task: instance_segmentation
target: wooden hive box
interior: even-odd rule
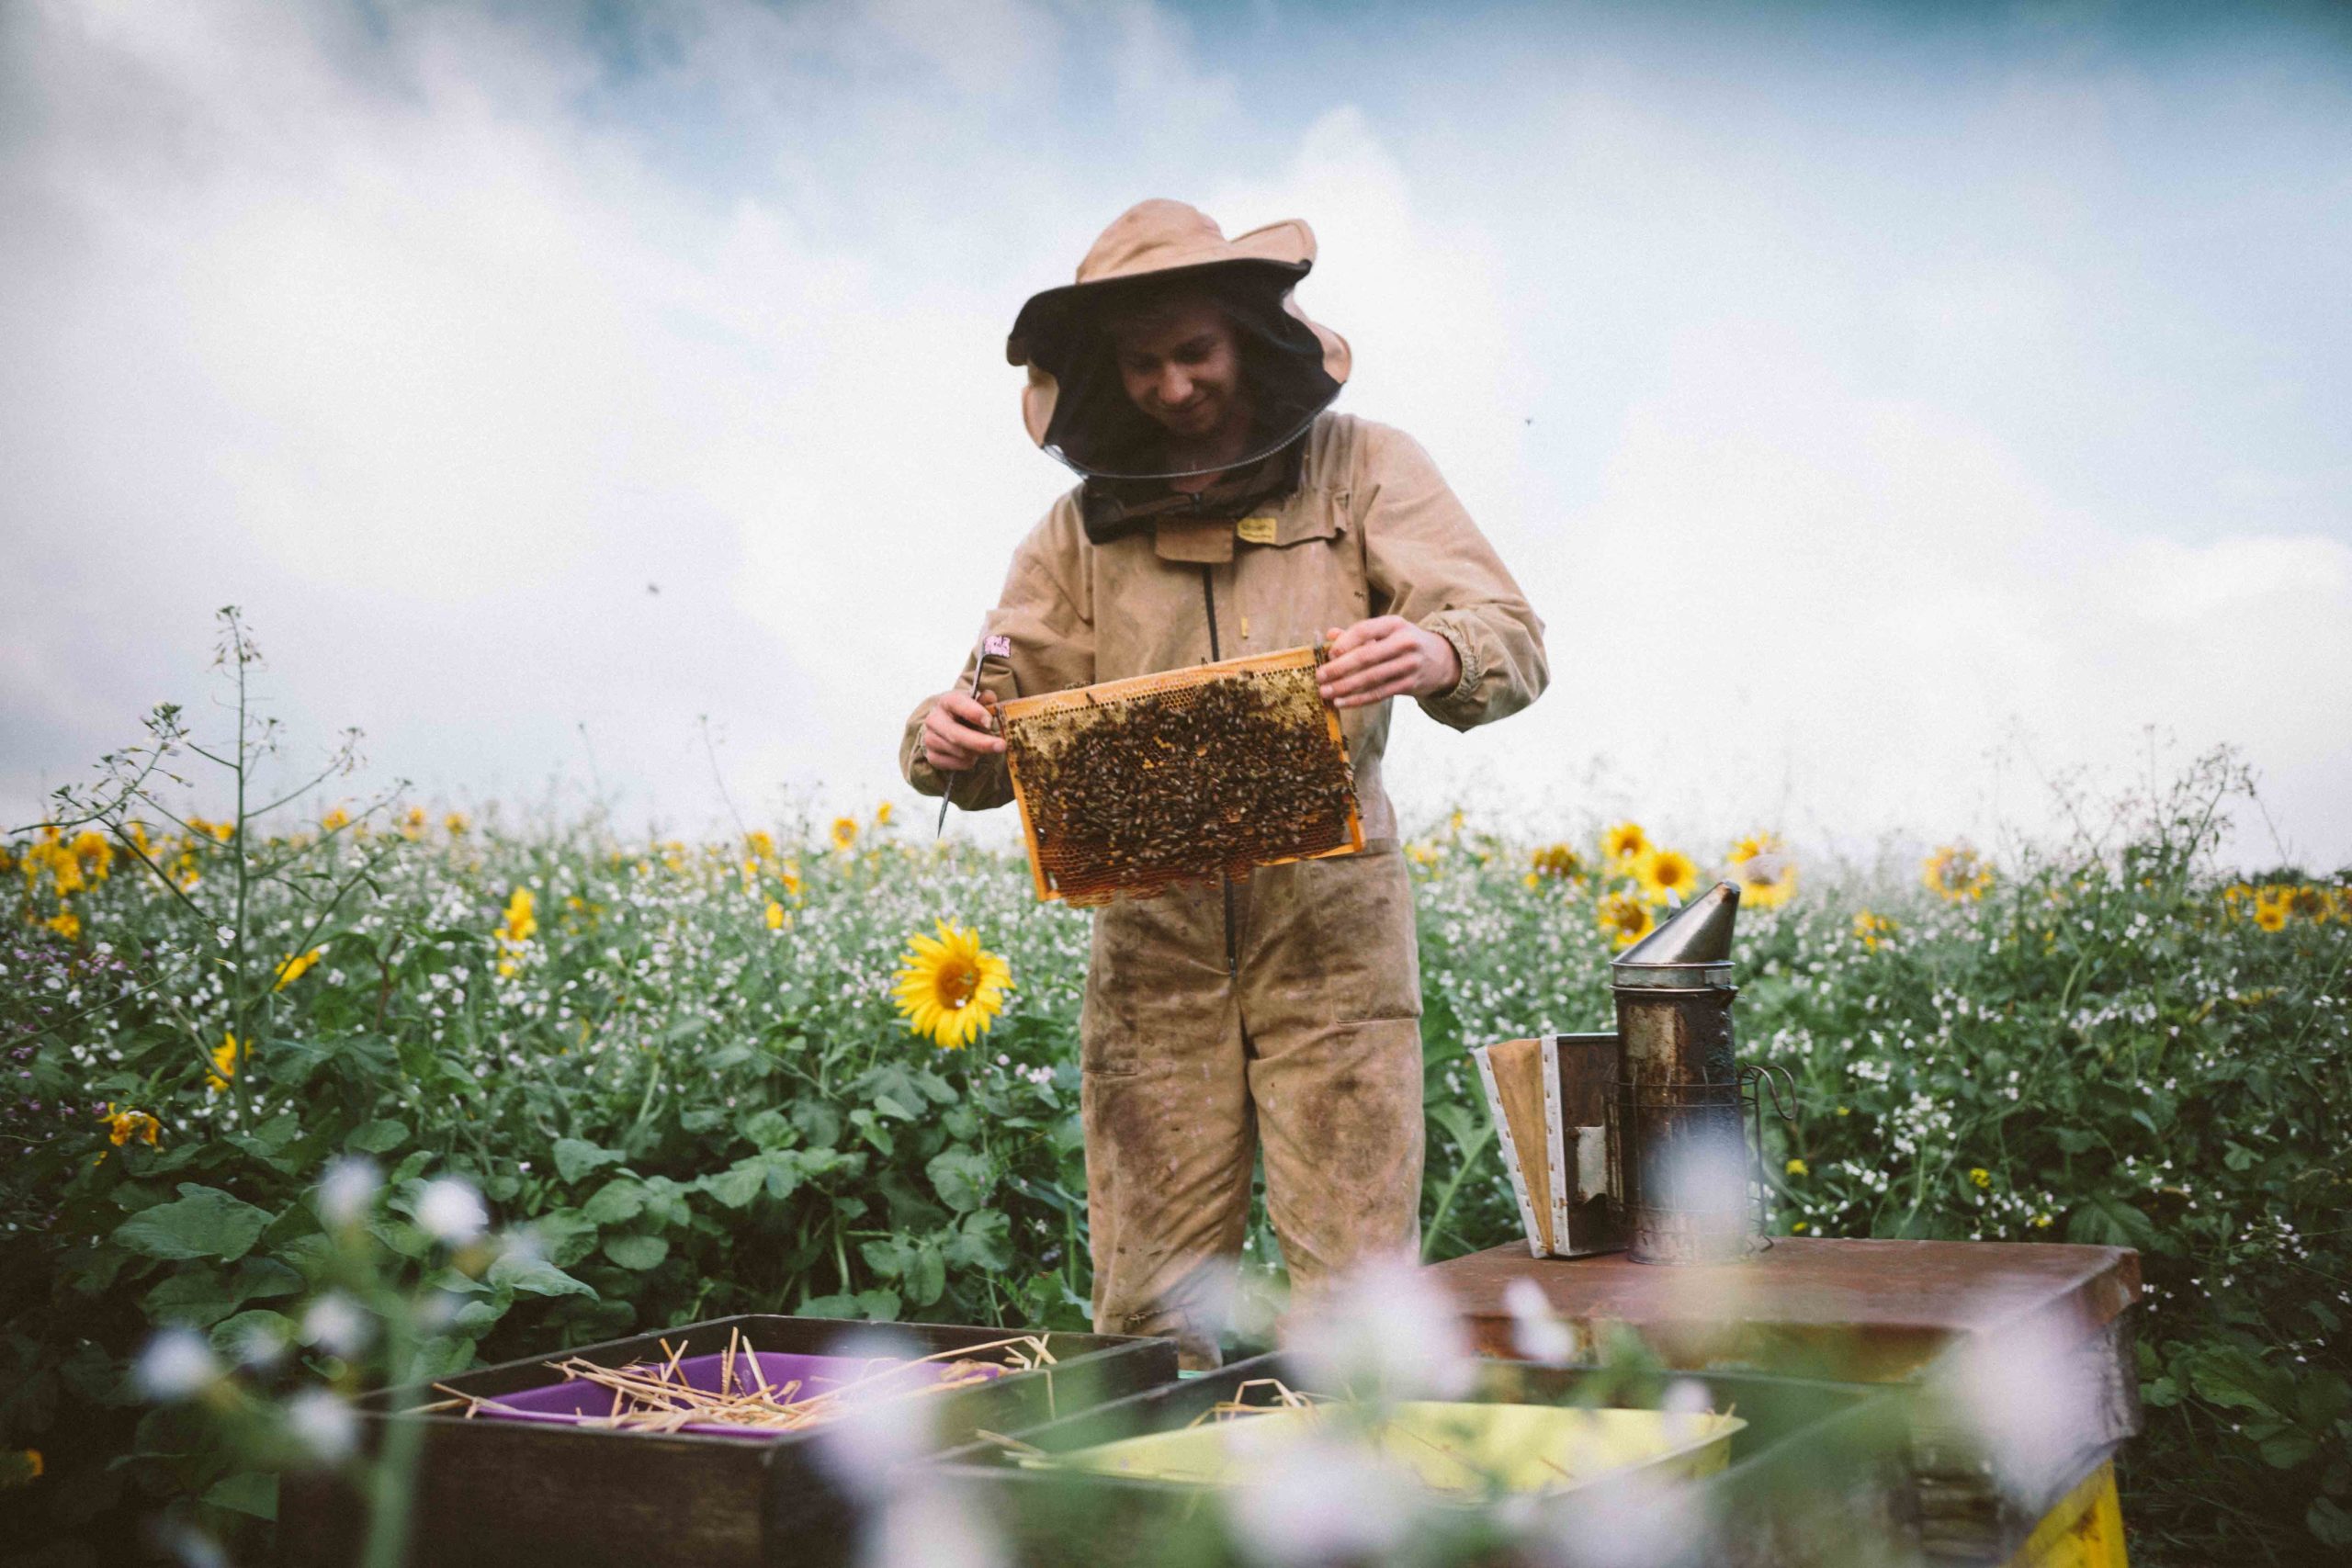
[[[1357,852],[1364,842],[1353,781],[1337,711],[1322,699],[1314,679],[1322,650],[1305,647],[1005,702],[998,712],[1038,897],[1082,905],[1157,894],[1174,885],[1245,874],[1256,866]]]
[[[778,1564],[847,1565],[857,1560],[864,1503],[822,1451],[823,1428],[754,1438],[605,1430],[585,1426],[406,1412],[444,1401],[434,1390],[386,1391],[361,1402],[365,1444],[376,1450],[395,1421],[423,1427],[406,1563],[412,1568],[470,1568],[555,1564],[570,1568],[775,1568]],[[1045,1336],[1055,1363],[922,1399],[928,1450],[971,1442],[978,1431],[1028,1427],[1176,1378],[1176,1349],[1171,1340],[1057,1332]],[[759,1353],[833,1354],[853,1333],[885,1332],[919,1355],[1003,1343],[1006,1329],[899,1324],[878,1325],[752,1314],[474,1370],[435,1387],[492,1401],[559,1381],[554,1364],[573,1356],[606,1368],[667,1360],[673,1350],[716,1351],[736,1341]],[[357,1561],[368,1509],[348,1483],[331,1473],[289,1472],[282,1481],[277,1560],[282,1568],[345,1568]]]
[[[1730,1468],[1677,1493],[1675,1502],[1706,1523],[1691,1552],[1672,1558],[1674,1568],[1782,1568],[1859,1562],[1921,1568],[1916,1524],[1905,1515],[1904,1396],[1854,1385],[1728,1371],[1676,1375],[1633,1368],[1543,1367],[1480,1360],[1467,1400],[1483,1403],[1658,1407],[1677,1382],[1694,1386],[1713,1410],[1734,1412],[1747,1424],[1733,1437]],[[990,1518],[1015,1568],[1091,1568],[1097,1564],[1184,1564],[1184,1568],[1242,1568],[1261,1559],[1249,1545],[1200,1528],[1216,1517],[1203,1485],[1176,1482],[1023,1467],[1020,1453],[1064,1451],[1210,1420],[1225,1403],[1269,1404],[1274,1384],[1306,1394],[1326,1393],[1294,1358],[1273,1353],[1153,1389],[1035,1427],[941,1452],[928,1466],[967,1506]],[[1532,1555],[1491,1549],[1476,1560],[1493,1568],[1534,1568],[1569,1556],[1562,1548],[1623,1533],[1610,1492],[1595,1490],[1589,1512],[1570,1506]]]

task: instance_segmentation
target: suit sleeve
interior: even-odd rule
[[[1532,703],[1549,682],[1542,623],[1502,562],[1417,442],[1398,430],[1369,425],[1361,492],[1371,492],[1362,522],[1374,613],[1396,615],[1446,638],[1458,656],[1463,674],[1453,689],[1418,700],[1429,716],[1461,731],[1504,717]]]
[[[996,606],[986,618],[982,637],[1003,636],[1011,644],[1008,657],[986,659],[980,684],[1001,701],[1092,683],[1094,677],[1094,639],[1090,590],[1081,553],[1085,548],[1075,505],[1066,498],[1048,513],[1017,549]],[[920,732],[937,697],[919,703],[903,728],[899,755],[902,774],[915,790],[930,796],[945,793],[965,810],[994,809],[1014,797],[1003,756],[985,757],[967,771],[950,774],[933,768],[923,752]],[[965,660],[953,690],[970,691],[978,646]]]

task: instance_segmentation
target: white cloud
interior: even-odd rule
[[[1001,333],[1025,292],[1063,277],[1101,223],[1145,194],[1197,198],[1232,230],[1303,215],[1323,244],[1303,300],[1358,350],[1346,407],[1411,429],[1437,457],[1552,623],[1556,690],[1526,716],[1465,739],[1403,716],[1393,776],[1409,811],[1459,789],[1597,812],[1634,806],[1696,834],[1770,822],[1848,844],[1894,829],[1938,836],[2039,811],[1984,761],[2020,731],[2047,758],[2120,765],[2154,722],[2192,744],[2237,739],[2268,775],[2272,813],[2321,862],[2352,854],[2352,581],[2339,494],[2351,451],[2293,437],[2330,423],[2284,289],[2184,298],[2118,213],[2161,227],[2194,199],[2132,174],[2146,85],[2060,73],[1825,124],[1803,103],[1677,76],[1637,47],[1493,37],[1475,127],[1415,85],[1461,63],[1366,46],[1333,70],[1265,18],[1211,28],[1149,4],[775,8],[706,0],[624,15],[605,53],[537,12],[399,11],[370,33],[336,8],[24,6],[0,25],[0,199],[30,218],[0,235],[0,442],[12,479],[0,510],[18,581],[0,656],[0,788],[21,804],[126,736],[148,702],[201,694],[212,605],[243,602],[276,660],[272,689],[303,733],[365,725],[376,764],[447,792],[521,796],[584,769],[581,726],[631,809],[698,821],[717,810],[695,720],[710,714],[739,798],[820,784],[853,800],[893,791],[897,716],[960,660],[1015,540],[1067,479],[1020,436]],[[1966,138],[1951,178],[1917,189],[1888,153],[1950,128]],[[2256,386],[2266,423],[2236,426]]]

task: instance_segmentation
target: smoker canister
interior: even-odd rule
[[[1619,1110],[1626,1245],[1635,1262],[1702,1263],[1736,1260],[1749,1254],[1752,1227],[1739,1066],[1736,1057],[1730,1009],[1736,995],[1729,955],[1739,892],[1725,882],[1695,900],[1611,964],[1621,1053]]]

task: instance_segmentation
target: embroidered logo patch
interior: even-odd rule
[[[1244,518],[1236,524],[1236,535],[1245,542],[1270,546],[1275,542],[1277,534],[1277,521],[1274,516],[1261,514]]]

